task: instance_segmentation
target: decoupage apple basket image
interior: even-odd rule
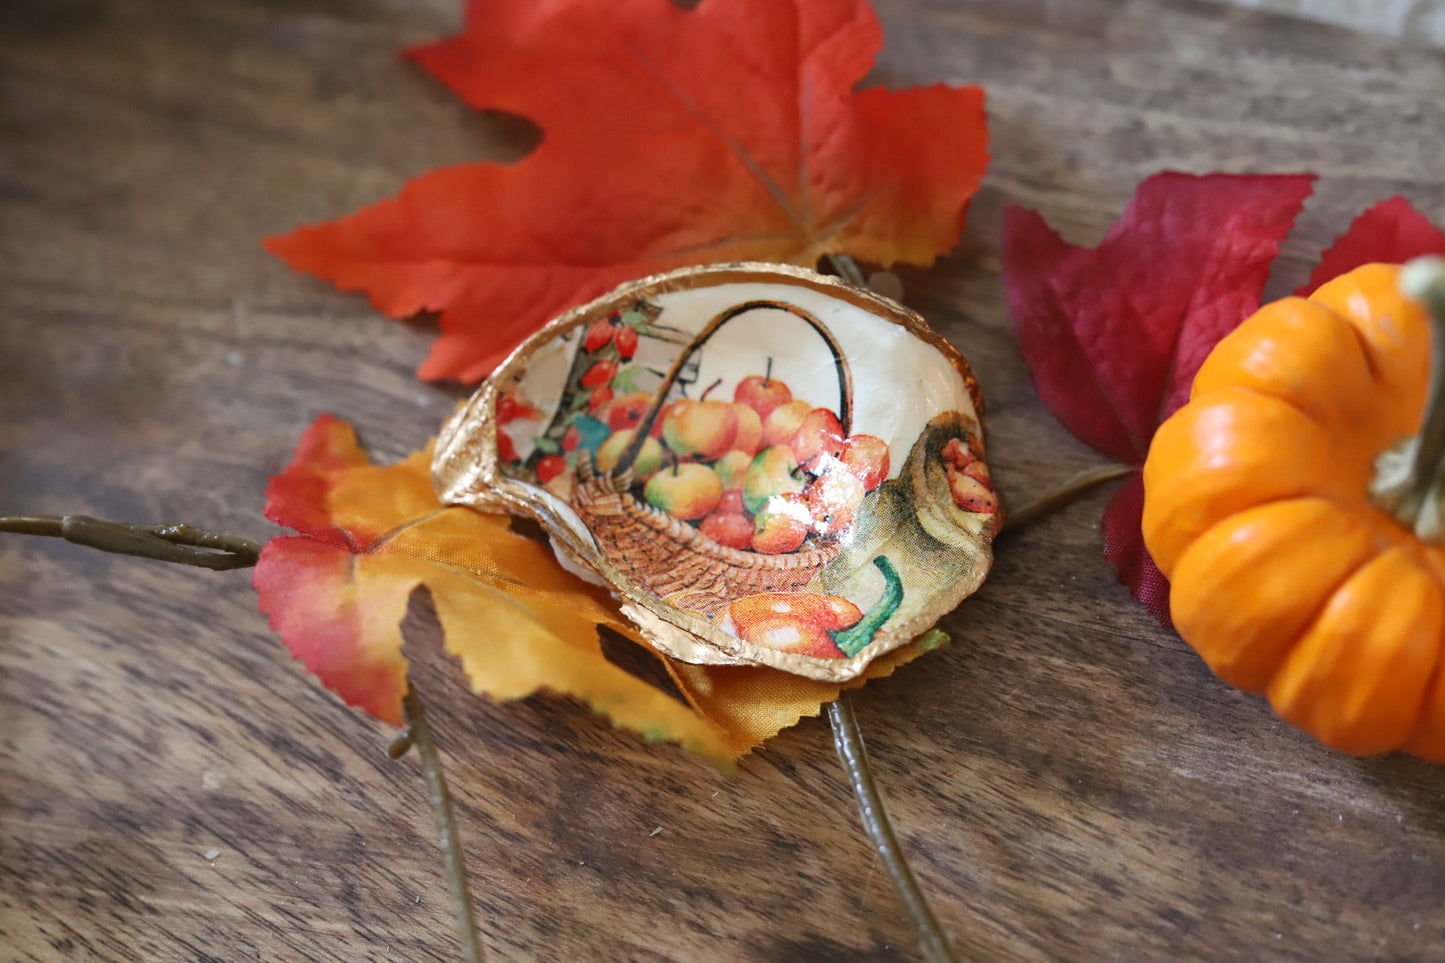
[[[534,152],[515,164],[474,163],[432,171],[357,214],[269,239],[265,247],[292,267],[369,297],[380,312],[402,319],[434,312],[440,332],[419,374],[478,386],[426,445],[395,465],[374,465],[344,421],[321,415],[266,492],[265,516],[295,532],[265,543],[176,525],[128,525],[78,517],[0,516],[0,531],[59,536],[91,547],[223,570],[253,566],[259,606],[292,655],[348,704],[403,730],[389,751],[419,750],[438,826],[464,959],[483,959],[440,759],[402,654],[402,623],[415,593],[429,591],[448,651],[478,694],[507,701],[544,691],[577,697],[621,727],[701,753],[726,770],[783,728],[825,712],[866,829],[932,963],[956,959],[893,834],[846,694],[947,642],[935,625],[977,590],[989,572],[996,538],[1106,480],[1126,477],[1102,519],[1105,554],[1135,598],[1170,625],[1170,585],[1144,545],[1145,468],[1156,429],[1189,402],[1194,376],[1219,341],[1259,308],[1272,261],[1312,188],[1309,175],[1155,175],[1095,249],[1069,246],[1034,212],[1008,207],[999,246],[1013,330],[1044,406],[1110,462],[1017,511],[1005,512],[987,464],[983,397],[963,353],[902,304],[891,264],[928,266],[955,246],[989,156],[978,87],[860,88],[883,36],[865,0],[707,0],[686,11],[665,0],[473,0],[461,35],[407,53],[476,107],[530,117],[545,134]],[[1370,209],[1326,254],[1311,288],[1363,264],[1445,253],[1445,237],[1400,198]],[[1224,491],[1208,428],[1180,437],[1204,398],[1160,433],[1189,472],[1151,470],[1150,536],[1158,546],[1160,503],[1185,505],[1171,517],[1194,544],[1210,542],[1192,494]],[[1230,604],[1177,549],[1164,559],[1170,573],[1191,572],[1180,626],[1214,666],[1229,665],[1243,623],[1278,651],[1300,633],[1223,614]],[[1349,752],[1404,747],[1434,758],[1444,740],[1332,738],[1358,692],[1337,684],[1287,700],[1310,733]],[[610,663],[598,631],[635,639],[662,663],[681,701]],[[1438,673],[1441,606],[1434,590],[1410,671]],[[1408,489],[1416,502],[1437,491],[1445,442],[1434,438]],[[1236,578],[1269,596],[1273,555],[1254,543]],[[1352,449],[1354,479],[1400,440],[1380,430]],[[1389,714],[1396,735],[1445,703],[1416,684],[1410,712]],[[1414,429],[1423,375],[1389,422],[1396,434]],[[614,149],[621,129],[647,130],[646,149]],[[1217,522],[1242,507],[1201,496]],[[1429,281],[1414,293],[1445,303],[1445,281]],[[1223,670],[1222,676],[1258,690],[1269,680]],[[1427,340],[1414,331],[1416,369]]]
[[[558,319],[521,347],[442,430],[432,468],[445,502],[526,514],[543,524],[561,554],[618,593],[625,614],[658,652],[689,663],[764,665],[823,681],[851,680],[875,657],[912,642],[980,585],[987,571],[999,518],[983,455],[976,384],[962,356],[902,306],[840,280],[785,266],[742,264],[689,269],[636,282]]]

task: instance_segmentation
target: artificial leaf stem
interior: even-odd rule
[[[851,256],[844,254],[831,254],[826,257],[830,264],[840,277],[861,288],[868,288],[867,281],[855,260]]]
[[[1121,463],[1113,463],[1084,470],[1056,488],[1018,510],[1008,513],[1001,534],[1012,534],[1066,506],[1099,485],[1128,475],[1134,470],[1133,466]]]
[[[483,963],[484,955],[477,931],[463,853],[451,798],[447,786],[440,757],[421,701],[414,689],[409,688],[403,699],[403,710],[408,726],[406,732],[388,747],[388,755],[398,759],[414,744],[420,756],[429,802],[436,826],[456,922],[456,931],[461,944],[461,957],[464,963]]]
[[[844,692],[826,707],[833,733],[836,751],[857,797],[862,825],[877,849],[893,885],[918,931],[921,946],[929,963],[958,963],[947,938],[917,883],[898,842],[870,768],[862,735],[848,693]]]
[[[261,549],[260,544],[248,538],[198,529],[182,523],[149,525],[105,521],[82,515],[46,516],[0,515],[0,531],[62,538],[73,543],[105,551],[200,567],[219,571],[251,567],[255,565]]]
[[[219,570],[228,570],[255,566],[262,546],[247,538],[193,528],[184,524],[146,525],[103,521],[80,515],[52,516],[4,516],[0,516],[0,532],[58,537],[74,543],[111,552]],[[440,759],[420,700],[411,688],[403,699],[403,709],[408,728],[391,742],[386,751],[391,758],[399,759],[414,745],[420,754],[430,804],[436,824],[464,963],[483,963],[484,957],[477,933],[457,826]]]

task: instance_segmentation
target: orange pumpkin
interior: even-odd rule
[[[1432,318],[1422,306],[1399,292],[1400,267],[1375,264],[1360,268],[1321,287],[1309,299],[1289,298],[1267,305],[1218,344],[1194,380],[1190,401],[1158,429],[1145,464],[1145,543],[1170,583],[1175,627],[1224,681],[1264,694],[1281,716],[1333,747],[1356,754],[1402,749],[1433,759],[1445,759],[1445,517],[1439,481],[1445,470],[1445,414],[1437,414],[1417,439],[1429,394],[1434,410],[1445,408],[1431,384]],[[1444,268],[1429,286],[1437,299],[1445,300]]]

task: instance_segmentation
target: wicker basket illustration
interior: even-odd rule
[[[842,550],[839,544],[820,543],[791,553],[773,555],[724,547],[691,525],[647,504],[632,494],[632,464],[653,427],[680,372],[715,332],[730,320],[746,312],[758,310],[783,310],[807,322],[820,336],[832,354],[839,385],[840,400],[837,414],[845,437],[850,433],[852,414],[852,382],[850,369],[835,338],[822,322],[794,304],[759,300],[735,305],[711,320],[673,363],[640,423],[632,447],[624,453],[610,476],[598,473],[590,457],[579,457],[572,505],[613,564],[671,605],[711,617],[724,610],[733,599],[758,593],[801,591]]]

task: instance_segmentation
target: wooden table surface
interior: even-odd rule
[[[390,461],[421,445],[460,394],[413,378],[431,334],[380,318],[364,302],[289,271],[257,246],[262,236],[350,211],[438,164],[521,154],[527,126],[475,115],[394,52],[454,29],[461,4],[452,0],[5,0],[0,5],[0,509],[191,523],[265,538],[262,491],[315,414],[328,409],[355,423],[378,458]],[[1130,601],[1100,557],[1101,492],[1003,545],[987,585],[944,622],[956,643],[860,693],[857,708],[896,821],[937,910],[966,958],[980,960],[1445,960],[1445,770],[1403,756],[1360,760],[1330,753],[1278,721],[1262,702],[1219,684],[1189,649]],[[387,731],[314,686],[267,630],[245,572],[212,574],[15,536],[0,538],[0,961],[454,960],[456,946],[417,763],[386,760]],[[1270,296],[1292,290],[1325,246],[1366,204],[1398,192],[1445,223],[1445,55],[1377,37],[1183,0],[878,0],[889,40],[875,77],[884,83],[977,82],[987,86],[994,161],[958,250],[929,271],[906,271],[907,298],[973,359],[987,397],[995,476],[1016,505],[1101,459],[1065,434],[1035,398],[1007,331],[996,239],[1006,200],[1035,207],[1074,241],[1095,242],[1142,178],[1160,169],[1318,172],[1322,179],[1276,269]],[[916,961],[910,928],[863,836],[824,722],[809,719],[746,760],[730,779],[672,746],[647,744],[562,699],[500,705],[472,697],[436,658],[419,669],[453,778],[490,960]]]

